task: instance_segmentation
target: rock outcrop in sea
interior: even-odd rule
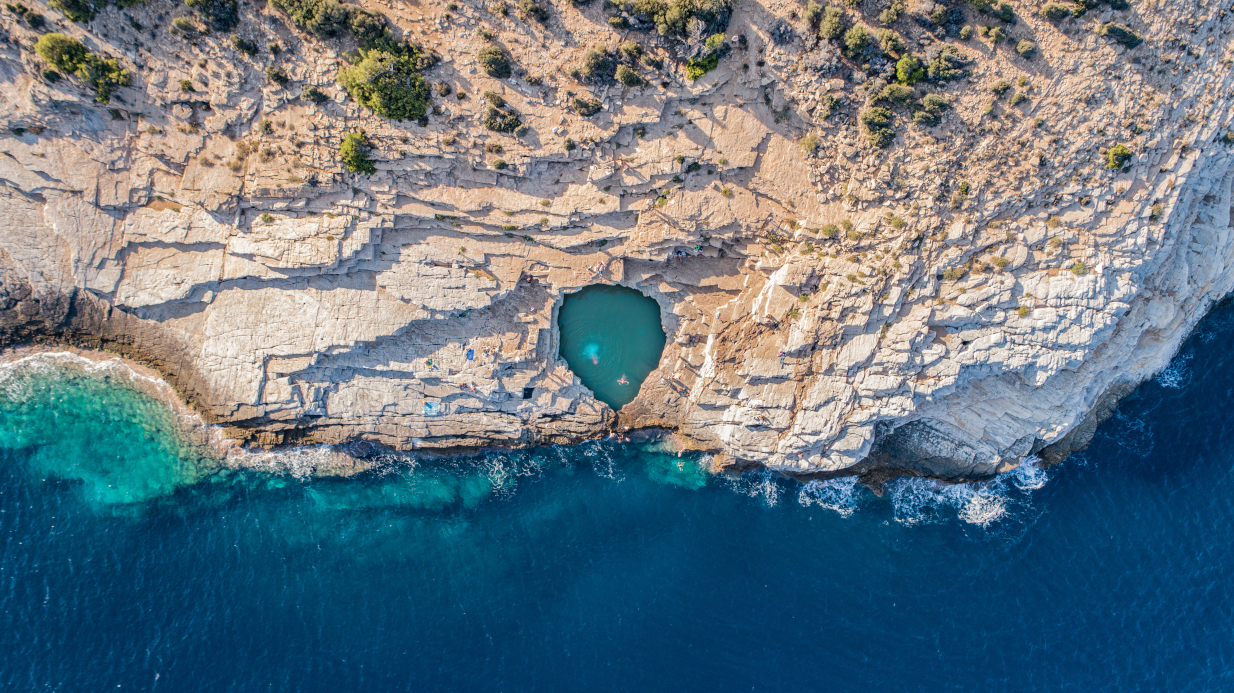
[[[1122,395],[1166,365],[1193,325],[1234,283],[1230,9],[1219,3],[1081,1],[1075,4],[1006,2],[705,3],[383,2],[147,3],[99,8],[87,24],[77,3],[11,5],[0,16],[0,152],[0,334],[6,343],[49,339],[110,348],[152,364],[208,419],[239,441],[261,446],[369,441],[406,451],[573,442],[631,428],[667,427],[726,467],[757,465],[799,476],[920,474],[950,479],[986,477],[1034,455],[1055,462],[1083,445]],[[600,281],[633,287],[658,301],[669,343],[636,400],[617,413],[594,399],[559,358],[555,314],[564,294]],[[78,40],[92,58],[35,50],[53,32]],[[680,28],[656,8],[689,9]]]

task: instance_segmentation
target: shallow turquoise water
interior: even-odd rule
[[[1087,451],[1048,473],[1026,465],[987,484],[950,486],[900,479],[879,499],[847,480],[801,484],[755,473],[737,477],[707,476],[698,456],[678,456],[660,443],[599,443],[437,460],[391,458],[378,471],[351,479],[317,479],[227,468],[160,403],[131,389],[126,378],[46,364],[2,371],[0,386],[0,690],[9,691],[695,691],[1213,691],[1234,689],[1234,428],[1227,404],[1234,393],[1234,310],[1223,308],[1210,317],[1167,371],[1126,400]]]
[[[585,386],[592,390],[596,398],[615,409],[619,409],[634,399],[646,377],[658,364],[666,339],[661,323],[658,303],[632,289],[609,285],[593,285],[566,296],[559,313],[560,353]]]

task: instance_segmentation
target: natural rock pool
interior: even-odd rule
[[[635,398],[644,379],[657,367],[666,339],[660,320],[659,306],[655,301],[632,289],[607,285],[592,285],[565,297],[558,320],[561,337],[560,353],[585,386],[592,390],[597,399],[618,410]]]

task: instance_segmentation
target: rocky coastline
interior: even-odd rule
[[[72,21],[63,3],[0,12],[0,141],[0,344],[59,343],[113,351],[153,368],[207,421],[241,444],[262,447],[368,443],[400,451],[438,452],[570,443],[643,428],[670,429],[683,446],[713,453],[718,470],[760,466],[803,479],[858,475],[871,484],[901,473],[955,480],[983,479],[1033,458],[1052,464],[1083,447],[1121,397],[1165,366],[1206,311],[1234,288],[1231,12],[1192,3],[1075,3],[1064,18],[1055,3],[695,3],[697,25],[659,30],[645,5],[582,4],[336,3],[351,28],[330,35],[289,3],[235,3],[236,21],[224,30],[197,6],[156,1],[98,8],[89,21]],[[564,294],[600,281],[635,288],[658,302],[669,344],[636,400],[617,413],[594,399],[557,354],[556,315]],[[385,72],[354,76],[382,56],[417,56],[408,80],[427,86],[421,118],[397,120],[371,90]],[[37,46],[50,33],[69,37],[115,68],[62,75]],[[494,72],[493,49],[507,62]]]

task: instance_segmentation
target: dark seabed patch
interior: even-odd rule
[[[675,454],[663,444],[598,443],[435,461],[393,460],[379,471],[350,479],[309,479],[230,469],[205,454],[153,401],[114,382],[97,387],[49,368],[5,376],[0,446],[0,689],[8,691],[476,691],[572,690],[1215,691],[1234,689],[1234,429],[1223,415],[1234,387],[1234,311],[1224,306],[1209,317],[1168,371],[1124,402],[1087,451],[1048,473],[1026,466],[983,485],[946,486],[922,480],[897,480],[882,499],[845,480],[800,485],[757,472],[734,478],[706,476],[702,457]]]

